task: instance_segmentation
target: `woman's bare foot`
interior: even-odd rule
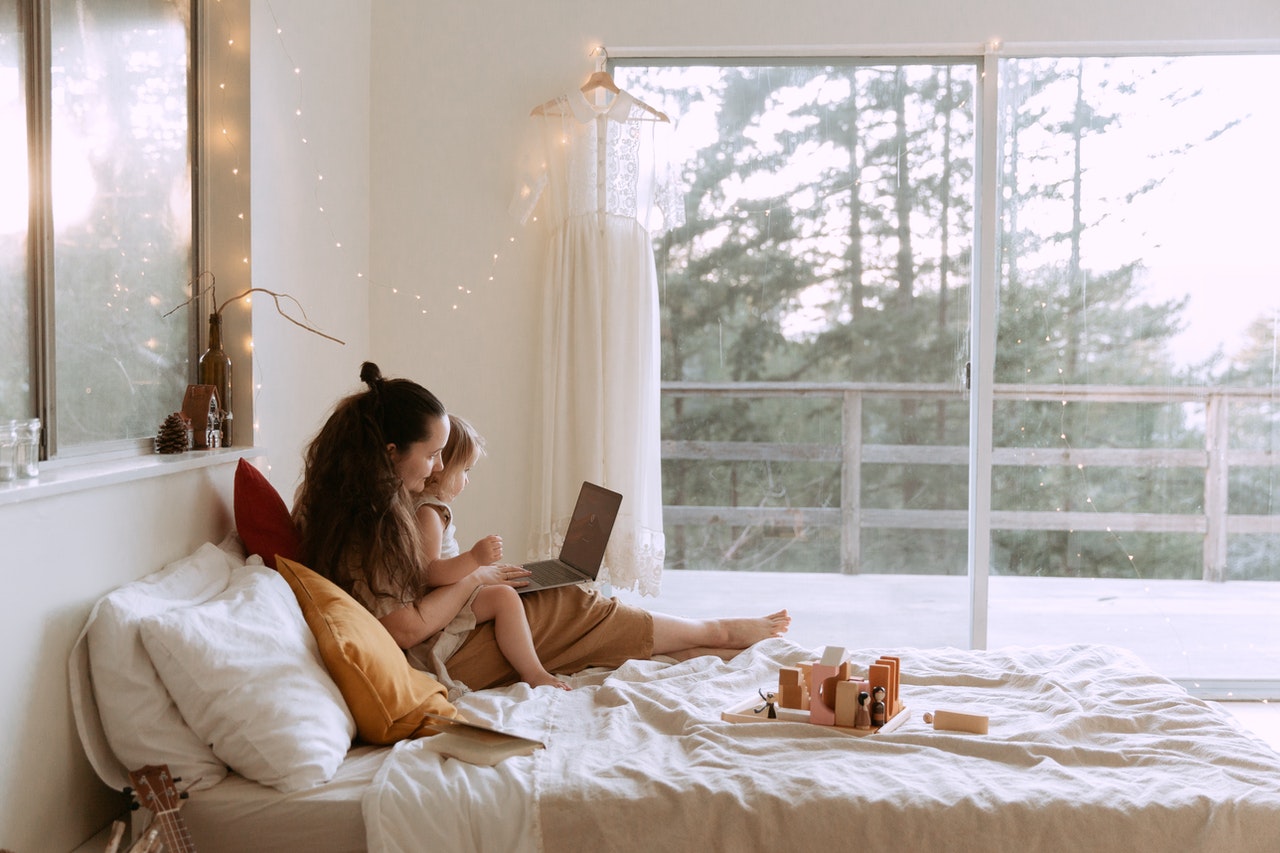
[[[751,618],[729,618],[720,620],[724,631],[724,641],[715,645],[731,649],[744,649],[758,641],[779,636],[788,630],[791,620],[785,609],[763,617]]]
[[[534,687],[543,686],[552,686],[558,689],[568,691],[572,689],[568,684],[558,679],[549,673],[544,672],[532,678],[526,679],[527,683]]]
[[[653,654],[674,656],[680,653],[716,654],[722,657],[738,652],[761,640],[779,636],[788,630],[791,619],[785,609],[766,616],[698,620],[653,613],[654,637]]]

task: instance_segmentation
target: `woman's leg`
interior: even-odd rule
[[[649,611],[622,604],[576,586],[567,586],[520,595],[521,601],[538,656],[545,668],[552,672],[575,673],[592,666],[616,667],[631,659],[647,659],[652,656],[653,620]],[[494,622],[477,625],[459,649],[446,663],[451,677],[474,689],[507,685],[521,679],[497,647]]]
[[[787,631],[791,620],[785,609],[763,617],[723,618],[698,620],[653,613],[653,654],[686,657],[705,653],[738,652],[760,640],[778,636]]]
[[[568,685],[551,675],[544,667],[538,657],[525,612],[518,593],[512,587],[497,585],[481,587],[473,602],[472,609],[478,622],[493,621],[495,637],[499,650],[524,681],[533,686],[549,685],[568,690]]]

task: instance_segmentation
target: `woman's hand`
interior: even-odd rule
[[[477,542],[469,551],[480,566],[486,566],[498,563],[502,559],[503,550],[501,537],[496,535],[490,535]]]
[[[521,567],[510,565],[487,565],[479,567],[474,574],[481,585],[506,585],[518,588],[529,585],[527,578],[532,573]]]

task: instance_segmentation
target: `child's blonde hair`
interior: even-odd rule
[[[448,416],[450,423],[450,433],[441,455],[442,466],[440,470],[428,477],[425,483],[425,490],[431,494],[436,494],[440,483],[461,471],[471,467],[484,455],[485,441],[468,421],[451,413]]]

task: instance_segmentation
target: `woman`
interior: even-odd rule
[[[384,379],[375,363],[364,362],[360,375],[367,388],[342,400],[306,451],[303,482],[293,512],[301,534],[303,562],[351,593],[376,615],[418,668],[429,669],[419,647],[464,607],[476,587],[464,582],[431,589],[426,583],[423,552],[413,509],[428,477],[440,469],[440,456],[449,432],[447,411],[437,398],[421,385],[406,379]],[[693,620],[653,613],[623,604],[575,586],[539,591],[521,597],[538,657],[549,672],[573,673],[590,666],[616,666],[630,659],[664,655],[685,658],[699,654],[736,652],[760,640],[785,633],[791,621],[785,610],[764,617]],[[491,622],[476,626],[446,661],[447,671],[434,673],[443,683],[460,682],[473,690],[510,684],[519,677],[500,652]],[[473,573],[477,584],[525,585],[528,572],[515,566],[485,566]]]

